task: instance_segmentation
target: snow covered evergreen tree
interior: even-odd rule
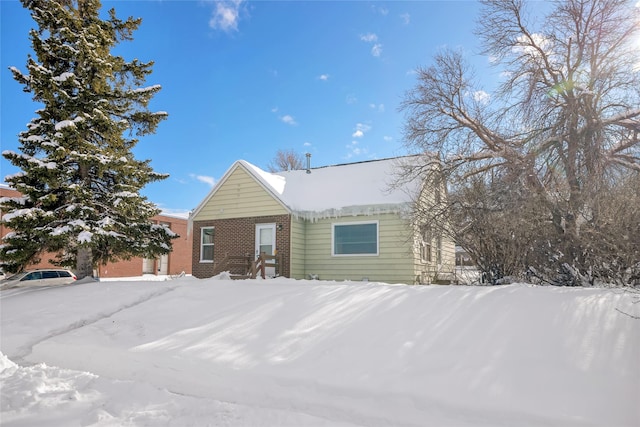
[[[158,123],[167,117],[167,112],[151,112],[147,104],[160,89],[158,85],[144,87],[145,79],[151,72],[153,62],[128,61],[110,52],[118,42],[130,39],[142,20],[136,19],[119,20],[112,8],[108,13],[108,19],[100,19],[100,0],[20,0],[29,9],[38,27],[29,32],[35,57],[28,56],[26,73],[10,66],[14,78],[43,106],[19,136],[20,152],[4,151],[3,156],[23,171],[5,178],[24,197],[0,199],[3,224],[13,230],[0,245],[0,264],[6,271],[16,271],[50,253],[56,254],[53,263],[74,268],[79,278],[89,276],[98,263],[138,256],[151,258],[170,251],[174,233],[162,226],[152,224],[150,218],[160,211],[138,192],[147,184],[168,177],[153,171],[148,161],[136,160],[131,151],[141,136],[155,132]]]

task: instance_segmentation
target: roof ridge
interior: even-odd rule
[[[317,166],[312,167],[309,169],[314,170],[323,169],[333,167],[349,166],[353,165],[362,164],[392,160],[396,160],[413,157],[418,157],[422,154],[412,154],[410,155],[406,155],[390,157],[383,158],[377,159],[370,159],[347,163],[341,163]],[[269,172],[267,173],[276,174],[299,171],[305,171],[306,167],[304,168],[285,171]]]

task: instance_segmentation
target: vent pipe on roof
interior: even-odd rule
[[[306,173],[309,174],[311,173],[311,153],[306,153],[306,163],[307,161],[306,169]]]

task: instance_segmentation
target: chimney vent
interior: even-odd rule
[[[306,153],[306,163],[307,161],[306,169],[306,173],[309,174],[311,173],[311,153]]]

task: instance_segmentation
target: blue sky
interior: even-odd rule
[[[383,2],[361,1],[103,1],[103,10],[114,7],[119,18],[141,17],[143,21],[132,42],[121,43],[113,52],[130,60],[136,58],[156,61],[147,85],[159,84],[164,88],[153,100],[151,109],[168,111],[170,117],[160,125],[156,134],[142,138],[134,151],[138,159],[150,159],[155,171],[171,174],[168,179],[145,187],[142,193],[168,213],[193,210],[236,159],[243,159],[265,169],[278,149],[292,149],[300,153],[311,152],[314,166],[369,160],[407,154],[402,144],[403,115],[397,108],[404,94],[416,84],[415,67],[428,64],[433,54],[443,47],[463,47],[477,66],[488,67],[488,60],[478,55],[478,41],[473,33],[479,5],[471,1],[405,1]],[[34,24],[28,13],[17,0],[0,0],[1,23],[1,150],[18,150],[17,134],[24,130],[38,107],[13,79],[7,67],[14,66],[23,70],[30,50],[28,31]],[[18,170],[2,157],[0,161],[1,178]]]

